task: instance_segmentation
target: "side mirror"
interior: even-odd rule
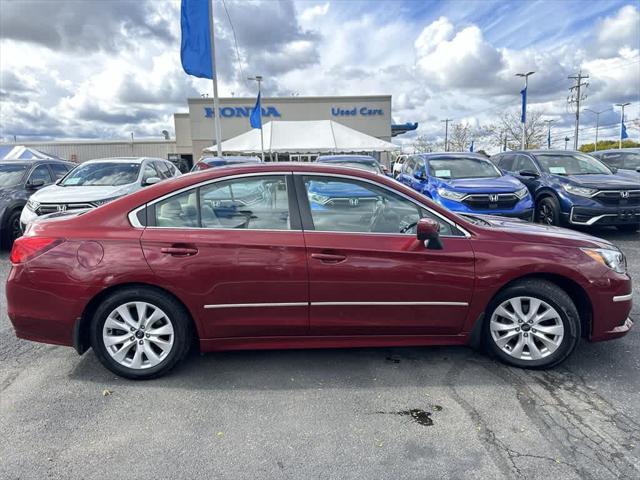
[[[26,184],[27,189],[35,190],[45,185],[45,181],[41,179],[30,181]]]
[[[540,176],[537,172],[530,170],[522,170],[518,172],[519,175],[525,177],[537,178]]]
[[[611,169],[612,173],[614,173],[614,174],[618,172],[619,168],[614,166],[610,166],[609,168]]]
[[[426,249],[434,249],[439,250],[443,248],[442,242],[439,236],[440,224],[435,220],[428,218],[423,218],[418,221],[416,229],[417,239],[425,244]]]
[[[161,178],[157,177],[150,177],[143,181],[143,186],[148,186],[153,185],[157,183],[161,182]]]
[[[424,180],[427,178],[422,173],[418,172],[419,173],[414,173],[413,177],[418,180]]]

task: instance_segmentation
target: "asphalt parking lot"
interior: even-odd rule
[[[640,327],[622,339],[598,344],[582,343],[569,360],[555,370],[537,372],[509,368],[467,348],[420,348],[236,352],[195,355],[165,378],[138,383],[115,377],[100,365],[92,351],[80,357],[71,349],[17,340],[6,314],[4,288],[0,296],[0,479],[136,478],[499,478],[610,479],[640,478]],[[640,320],[640,234],[621,234],[613,230],[600,230],[593,233],[611,240],[625,251],[635,283],[633,317]],[[0,252],[0,281],[3,286],[9,269],[8,252]]]

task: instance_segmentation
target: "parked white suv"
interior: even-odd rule
[[[97,207],[147,186],[182,174],[170,161],[156,158],[133,158],[111,158],[91,160],[79,165],[56,183],[41,189],[32,195],[22,211],[20,219],[22,231],[35,219],[42,215],[76,209],[84,209]]]

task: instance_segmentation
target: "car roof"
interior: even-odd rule
[[[469,158],[481,160],[490,160],[483,155],[471,152],[431,152],[429,153],[423,153],[414,155],[425,160],[450,159],[454,160],[457,159],[469,159]]]
[[[226,156],[221,157],[216,156],[212,157],[204,157],[199,160],[205,162],[215,162],[238,163],[259,163],[262,161],[258,157],[252,156]]]
[[[147,157],[110,157],[106,158],[102,158],[87,160],[81,164],[100,163],[136,163],[141,163],[146,160],[161,161],[169,161],[161,158]]]
[[[52,163],[75,166],[76,164],[72,162],[56,159],[22,159],[18,160],[0,160],[0,164],[9,164],[14,165],[18,164],[28,166],[39,164],[48,163]]]
[[[366,155],[344,155],[330,155],[320,156],[316,158],[315,162],[325,163],[338,162],[342,161],[357,162],[372,162],[379,163],[374,157]]]
[[[588,152],[591,154],[612,153],[623,153],[627,152],[634,153],[640,153],[640,148],[631,147],[633,148],[613,149],[600,150],[593,152]]]

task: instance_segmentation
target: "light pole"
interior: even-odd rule
[[[564,138],[565,144],[565,148],[563,149],[567,150],[567,146],[570,139],[568,136],[565,136],[565,140]]]
[[[607,109],[599,111],[595,111],[590,109],[586,109],[584,110],[592,113],[596,115],[596,127],[595,136],[594,151],[597,151],[598,147],[598,143],[599,123],[599,116],[600,114],[605,112],[611,110],[611,108],[607,108]]]
[[[440,121],[445,123],[445,152],[448,152],[448,126],[452,119],[446,119]]]
[[[545,120],[545,123],[547,123],[548,136],[547,137],[547,143],[548,149],[550,149],[551,143],[551,123],[555,122],[555,120]]]
[[[622,131],[624,120],[624,110],[625,106],[630,105],[630,101],[625,103],[619,103],[615,105],[621,107],[620,127],[619,148],[620,150],[622,147]]]
[[[522,100],[522,113],[521,118],[522,128],[522,132],[521,149],[524,150],[526,149],[526,115],[527,95],[528,81],[528,77],[536,72],[531,71],[526,73],[516,73],[515,76],[524,77],[525,81],[525,85],[524,90],[520,93],[523,95]]]
[[[261,154],[262,162],[265,162],[264,155],[264,147],[263,128],[261,102],[259,106],[260,124],[261,147]],[[261,75],[257,75],[254,77],[248,77],[248,80],[252,80],[257,82],[258,86],[258,95],[261,100],[261,83],[263,78]]]

